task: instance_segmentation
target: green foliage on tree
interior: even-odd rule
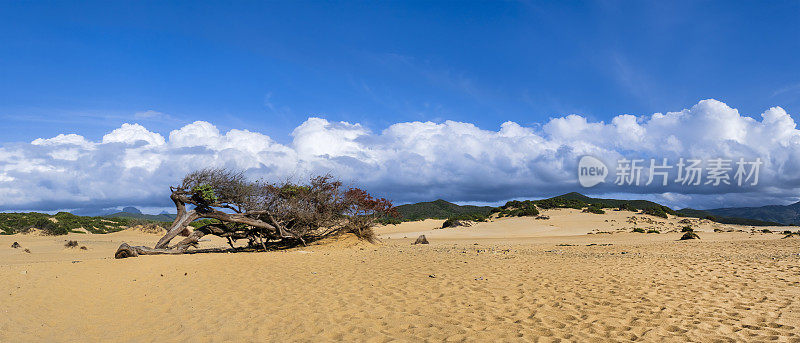
[[[202,184],[196,186],[192,188],[192,192],[195,197],[202,202],[206,204],[213,204],[217,202],[218,198],[212,186],[207,184]]]

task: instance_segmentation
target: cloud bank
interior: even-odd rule
[[[171,132],[165,137],[138,124],[124,124],[95,142],[73,133],[0,147],[0,210],[46,210],[127,206],[169,206],[168,186],[176,184],[186,172],[210,166],[244,169],[250,176],[278,180],[289,178],[301,179],[311,174],[328,173],[399,202],[431,200],[438,198],[466,202],[497,202],[514,198],[541,197],[572,191],[650,199],[677,206],[709,207],[739,205],[783,204],[796,199],[800,185],[800,133],[793,119],[781,107],[773,107],[761,114],[760,119],[744,116],[724,103],[712,99],[702,101],[687,110],[642,116],[620,115],[607,122],[592,122],[577,114],[554,118],[534,129],[511,122],[504,122],[497,131],[482,129],[468,122],[397,122],[379,133],[360,125],[311,117],[291,132],[291,143],[281,144],[261,133],[236,129],[221,133],[212,123],[198,121]],[[642,187],[613,185],[613,172],[607,183],[590,189],[581,189],[577,181],[577,160],[584,155],[596,156],[613,168],[619,158],[696,158],[763,159],[759,185],[752,187],[688,187],[677,184]]]

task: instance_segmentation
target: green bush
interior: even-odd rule
[[[636,208],[635,208],[628,203],[626,202],[624,203],[622,203],[618,208],[618,210],[623,211],[630,211],[634,212],[637,211]]]
[[[70,231],[63,226],[58,225],[49,219],[47,218],[39,218],[33,226],[35,228],[41,230],[44,234],[49,235],[62,235],[66,234]]]
[[[651,233],[660,234],[660,231],[659,231],[655,229],[651,229],[647,230],[647,233]]]
[[[536,207],[532,201],[527,200],[525,201],[509,201],[504,205],[500,207],[498,211],[494,211],[494,213],[498,213],[498,217],[513,217],[534,216],[538,216],[540,212]]]
[[[646,231],[642,228],[633,228],[632,232],[637,233],[645,233]]]
[[[684,226],[681,230],[681,232],[694,232],[693,228],[690,226]]]
[[[667,212],[665,211],[663,207],[653,207],[651,208],[647,208],[642,210],[642,213],[646,214],[660,217],[664,218],[668,218]]]
[[[605,214],[605,211],[598,205],[590,205],[590,206],[583,210],[583,212],[598,214]]]
[[[523,208],[515,210],[512,212],[514,216],[520,217],[527,216],[538,216],[540,212],[535,207],[531,206],[529,207]]]
[[[556,198],[545,199],[531,202],[540,208],[544,209],[561,208],[566,208],[581,209],[588,206],[588,204],[582,201],[577,200],[560,198],[556,197]]]
[[[401,219],[393,217],[388,216],[379,219],[376,221],[380,224],[387,225],[394,225],[401,224],[403,221]]]
[[[694,232],[686,232],[680,239],[680,240],[699,239],[701,238]]]
[[[207,204],[212,204],[217,202],[218,198],[212,186],[207,184],[204,184],[196,186],[192,189],[193,196]]]

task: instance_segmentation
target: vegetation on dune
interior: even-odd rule
[[[587,213],[602,214],[606,213],[606,209],[624,210],[631,211],[641,211],[646,214],[667,218],[667,214],[678,215],[675,211],[665,206],[653,202],[641,200],[624,200],[591,198],[578,193],[569,193],[563,195],[541,200],[509,201],[505,205],[493,210],[492,213],[500,213],[500,216],[514,216],[520,212],[511,213],[513,211],[526,210],[531,212],[525,215],[535,216],[539,214],[537,209],[545,209],[564,208],[579,209]]]
[[[586,196],[576,192],[573,192],[547,199],[536,201],[540,208],[573,208],[580,209],[592,204],[600,208],[638,211],[650,208],[661,208],[671,214],[672,210],[664,206],[654,202],[643,200],[630,200],[610,199],[594,198]],[[545,207],[548,203],[557,205],[550,207]]]
[[[679,239],[681,240],[700,239],[700,237],[693,231],[688,231],[690,232],[685,232],[683,236]]]
[[[523,201],[509,201],[504,205],[494,209],[491,212],[492,214],[497,213],[498,217],[515,217],[538,216],[540,213],[534,201],[527,200]]]
[[[79,216],[66,212],[62,212],[52,215],[41,213],[31,212],[29,213],[0,213],[0,233],[5,234],[25,233],[33,229],[39,230],[46,235],[61,235],[76,231],[81,228],[93,233],[107,233],[119,231],[131,225],[134,219],[126,218],[111,218]]]
[[[705,219],[722,224],[744,225],[753,226],[779,226],[786,225],[776,222],[740,217],[734,217],[715,215],[708,211],[698,210],[688,208],[676,211],[679,216]]]
[[[800,230],[793,232],[789,230],[786,230],[782,232],[784,233],[782,234],[786,235],[782,238],[790,238],[794,236],[800,236]]]
[[[670,209],[664,206],[660,206],[658,207],[653,207],[647,208],[642,210],[642,213],[659,217],[664,218],[668,218],[668,213],[671,212],[675,212]]]
[[[581,209],[589,205],[587,203],[581,200],[569,198],[568,197],[561,196],[547,199],[532,201],[530,202],[542,209],[564,208]]]
[[[396,224],[405,221],[411,221],[429,219],[442,219],[455,218],[470,215],[488,215],[493,208],[489,206],[457,205],[441,199],[433,201],[402,205],[395,207],[399,216],[395,218],[387,217],[381,219],[381,223],[392,224]]]
[[[455,227],[466,227],[471,226],[471,222],[484,222],[489,219],[489,215],[476,213],[466,214],[458,216],[450,217],[443,223],[442,228]]]
[[[601,214],[605,214],[606,212],[597,204],[590,204],[587,208],[582,211],[588,213]]]
[[[668,207],[654,202],[643,200],[626,200],[593,198],[574,192],[550,198],[539,200],[509,201],[505,205],[493,208],[484,206],[460,206],[442,200],[397,206],[400,218],[385,217],[378,220],[384,224],[398,224],[404,221],[412,220],[433,219],[476,220],[463,217],[465,215],[495,215],[502,217],[532,216],[540,218],[539,211],[544,209],[565,208],[578,209],[588,213],[602,214],[609,210],[638,212],[663,218],[671,216],[702,218],[724,224],[763,226],[782,225],[777,223],[751,219],[714,216],[710,212],[688,209],[676,211]]]

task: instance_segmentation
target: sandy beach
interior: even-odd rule
[[[152,245],[160,236],[131,230],[105,235],[75,234],[56,236],[0,235],[0,342],[109,341],[122,342],[319,341],[631,341],[763,341],[800,342],[800,240],[775,233],[751,233],[752,227],[694,222],[702,240],[679,241],[680,218],[663,219],[620,211],[599,215],[564,209],[543,211],[551,219],[503,218],[465,228],[436,229],[442,221],[428,220],[378,228],[383,242],[374,245],[349,237],[306,247],[267,253],[217,253],[113,259],[113,252],[121,242]],[[629,233],[632,227],[659,226],[661,234]],[[418,234],[425,234],[431,244],[411,245]],[[88,249],[64,248],[65,240],[75,240]],[[204,247],[225,245],[217,238],[202,243]],[[20,242],[21,248],[11,249],[12,242]]]

